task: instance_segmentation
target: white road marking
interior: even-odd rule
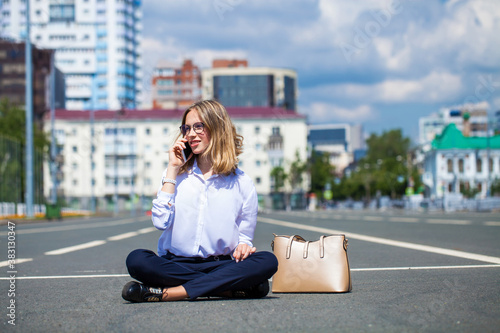
[[[403,267],[396,267],[374,268],[351,268],[351,272],[372,271],[384,271],[407,270],[426,270],[449,269],[458,269],[481,268],[500,268],[500,265],[492,264],[486,265],[465,265],[459,266],[461,265],[451,266],[437,266]]]
[[[148,228],[144,228],[137,231],[139,234],[143,234],[156,231],[159,230],[154,227],[150,227]]]
[[[107,240],[111,241],[115,241],[124,239],[133,237],[139,235],[139,233],[137,232],[128,232],[126,233],[113,236],[107,238]]]
[[[15,261],[15,265],[26,262],[29,262],[33,260],[32,258],[16,258]],[[0,262],[0,267],[4,267],[9,266],[10,262],[9,260],[5,261]]]
[[[484,268],[500,268],[500,265],[465,265],[461,266],[432,266],[398,267],[372,268],[351,268],[351,272],[381,271],[413,270],[428,270],[451,269],[461,269]],[[113,278],[130,277],[130,274],[103,274],[99,275],[95,274],[93,275],[83,275],[49,276],[20,276],[16,277],[16,280],[24,280],[47,279],[65,279],[88,278]],[[0,277],[0,280],[9,280],[9,277]],[[272,278],[268,280],[272,282]]]
[[[102,240],[95,240],[97,241],[93,241],[86,243],[77,245],[59,249],[51,251],[45,252],[45,255],[58,255],[76,251],[80,250],[94,247],[102,245],[106,243],[106,241]]]
[[[390,216],[389,221],[394,222],[399,222],[414,223],[419,221],[419,219],[418,218],[404,217],[391,217]]]
[[[328,234],[344,234],[348,238],[381,244],[405,248],[421,251],[451,256],[480,261],[497,264],[500,264],[500,258],[478,254],[430,246],[388,239],[376,237],[330,229],[299,224],[290,222],[261,217],[258,217],[258,221],[265,223],[278,225],[297,229],[313,231]]]
[[[88,223],[73,225],[66,225],[49,227],[26,229],[17,229],[15,234],[25,234],[42,233],[53,232],[74,230],[94,228],[105,227],[120,225],[149,220],[151,218],[146,216],[147,217],[129,218],[125,219],[116,221],[104,222],[92,223]],[[0,236],[3,235],[7,235],[7,232],[0,232]]]
[[[103,240],[97,240],[82,244],[45,252],[45,255],[58,255],[98,246],[105,244],[108,241],[116,241],[125,239],[151,232],[157,229],[153,227],[149,227],[147,228],[140,229],[137,231],[129,232],[113,236],[107,237],[107,241]]]
[[[486,225],[489,226],[500,226],[500,222],[498,221],[488,221],[483,223]]]
[[[364,215],[363,220],[370,221],[383,221],[383,217],[377,216],[365,216]]]
[[[130,275],[128,274],[104,274],[102,275],[77,275],[55,276],[20,276],[16,277],[16,280],[24,280],[43,279],[62,279],[83,278],[100,278],[121,277],[130,277]],[[0,277],[0,280],[7,280],[10,278],[6,277]]]
[[[448,224],[463,225],[467,225],[471,224],[471,222],[467,220],[457,220],[439,219],[426,219],[427,224],[428,223],[435,224]]]

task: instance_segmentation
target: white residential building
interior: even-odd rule
[[[124,202],[136,197],[146,198],[144,202],[149,205],[159,186],[162,172],[168,165],[168,149],[178,135],[182,112],[178,110],[127,110],[120,112],[94,111],[94,138],[91,137],[90,111],[75,111],[57,110],[55,120],[59,164],[57,173],[58,185],[58,193],[75,206],[89,207],[89,202],[92,195],[98,199],[100,209],[113,202],[113,197],[116,193],[123,207]],[[271,171],[274,166],[283,166],[286,171],[295,159],[297,151],[301,160],[305,161],[307,157],[307,127],[305,117],[296,113],[278,108],[227,108],[240,134],[244,136],[244,152],[240,157],[239,167],[252,178],[261,199],[269,195],[272,190]],[[44,179],[45,196],[49,197],[52,187],[52,180],[49,172],[50,168],[46,165]],[[308,189],[307,177],[304,177],[303,190]],[[50,131],[50,122],[46,121],[46,131]]]
[[[141,57],[140,52],[141,28],[141,0],[38,0],[30,1],[31,41],[39,48],[56,49],[55,58],[56,66],[64,73],[66,86],[66,108],[74,110],[107,109],[116,110],[122,107],[135,108],[141,101]],[[3,0],[0,10],[0,36],[24,40],[26,32],[26,0]]]
[[[423,181],[427,188],[427,194],[433,198],[440,198],[450,193],[456,194],[471,190],[478,190],[480,197],[485,197],[492,182],[500,180],[500,135],[489,137],[465,137],[455,124],[450,124],[432,141],[431,148],[425,155]]]

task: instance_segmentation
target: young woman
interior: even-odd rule
[[[257,252],[252,243],[256,223],[258,203],[255,187],[250,178],[237,167],[237,157],[242,151],[242,137],[238,134],[225,108],[219,102],[208,100],[196,103],[186,110],[182,119],[181,134],[169,151],[169,164],[163,175],[162,183],[152,207],[152,220],[155,227],[163,231],[158,243],[158,255],[152,251],[140,249],[131,252],[127,258],[126,263],[130,276],[142,283],[131,281],[124,286],[121,297],[132,302],[157,301],[171,301],[208,296],[255,298],[265,297],[269,291],[268,279],[277,271],[278,261],[271,252]],[[188,145],[193,152],[183,158],[183,151]]]

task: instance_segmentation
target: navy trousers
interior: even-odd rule
[[[246,289],[259,284],[270,278],[277,270],[278,262],[273,253],[263,251],[254,253],[244,260],[237,263],[228,256],[223,256],[219,258],[211,258],[205,259],[180,257],[169,253],[164,256],[159,256],[151,250],[139,249],[131,252],[126,259],[127,268],[131,277],[149,286],[158,287],[170,287],[182,285],[191,299],[203,296],[214,296],[222,292]]]

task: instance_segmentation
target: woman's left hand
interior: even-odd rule
[[[233,253],[233,256],[236,262],[242,261],[248,257],[250,255],[256,252],[256,248],[255,247],[251,247],[247,244],[243,243],[240,243],[236,248]]]

